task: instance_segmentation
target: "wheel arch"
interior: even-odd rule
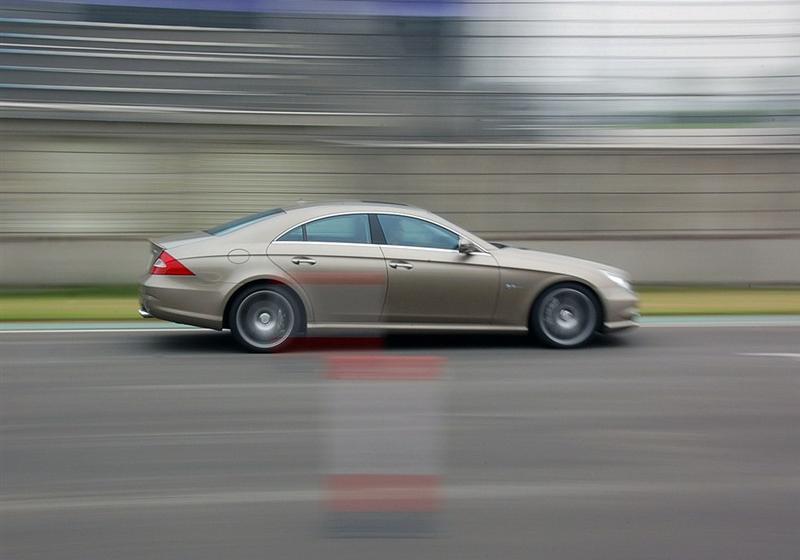
[[[599,330],[606,321],[607,311],[605,302],[598,289],[592,284],[584,279],[570,276],[554,276],[541,284],[531,300],[528,307],[528,325],[530,329],[530,322],[536,305],[546,292],[551,288],[560,284],[578,284],[589,290],[596,300],[599,306],[600,315],[598,319],[598,325],[597,330]]]
[[[231,306],[237,295],[246,290],[256,286],[280,286],[288,290],[295,299],[301,314],[300,328],[299,333],[305,333],[309,317],[308,307],[306,302],[295,287],[280,279],[269,277],[260,277],[247,280],[238,285],[227,294],[223,311],[223,324],[222,328],[230,328],[228,319]]]

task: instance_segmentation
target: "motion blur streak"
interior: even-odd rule
[[[533,139],[566,142],[635,140],[666,143],[709,138],[722,143],[785,143],[797,140],[800,71],[800,5],[786,1],[562,1],[528,2],[449,0],[387,1],[320,0],[278,1],[103,0],[88,2],[2,2],[3,107],[15,117],[286,125],[303,135],[305,126],[319,127],[312,134],[335,138],[433,135],[440,138]]]
[[[429,209],[487,238],[613,263],[645,281],[791,282],[800,275],[800,266],[781,257],[796,248],[800,230],[800,40],[800,3],[786,0],[465,1],[257,0],[97,0],[88,2],[0,0],[0,246],[4,259],[19,265],[0,269],[0,284],[20,284],[35,276],[43,283],[129,282],[145,267],[143,238],[207,227],[256,210],[308,201],[361,198],[405,202]],[[58,279],[39,263],[54,260],[62,264]],[[101,265],[103,252],[116,256],[113,270]],[[755,255],[777,265],[768,274]]]

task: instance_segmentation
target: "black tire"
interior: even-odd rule
[[[530,331],[545,345],[555,348],[575,348],[588,344],[595,335],[602,320],[602,308],[597,297],[592,290],[581,284],[573,282],[563,282],[547,288],[537,299],[532,309],[530,319]]]
[[[237,293],[229,308],[228,324],[236,341],[250,352],[267,353],[282,351],[289,347],[297,333],[303,330],[304,313],[296,296],[290,289],[280,285],[255,285]]]

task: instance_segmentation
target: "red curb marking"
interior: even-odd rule
[[[344,380],[430,380],[439,378],[446,358],[435,356],[397,356],[382,354],[358,354],[356,355],[336,355],[328,356],[328,366],[326,370],[327,379]]]
[[[438,509],[440,502],[441,477],[437,475],[418,475],[348,474],[327,476],[326,483],[330,510],[340,512],[424,512]]]

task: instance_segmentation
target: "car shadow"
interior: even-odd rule
[[[529,348],[547,351],[560,352],[548,348],[527,335],[489,334],[393,334],[385,336],[352,336],[306,337],[299,338],[281,355],[320,352],[347,351],[435,350],[473,350],[477,349],[492,350]],[[152,336],[149,342],[162,352],[223,353],[245,353],[228,332],[208,331],[193,331],[182,333],[159,333]],[[631,345],[631,337],[614,335],[598,335],[588,346],[570,351],[582,351],[601,348],[621,348]]]

